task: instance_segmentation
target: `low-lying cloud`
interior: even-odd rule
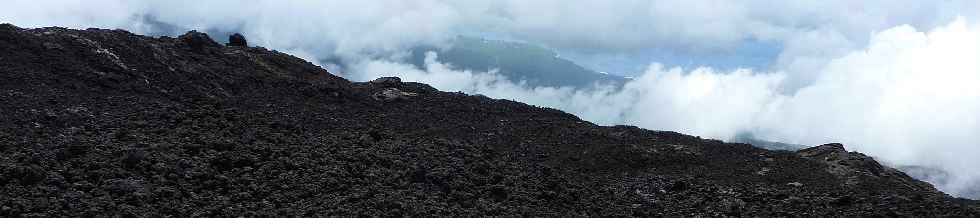
[[[140,33],[154,32],[158,21],[180,28],[243,32],[252,44],[288,52],[306,59],[353,80],[367,80],[382,76],[402,76],[405,80],[425,82],[443,90],[468,92],[562,109],[599,124],[630,124],[652,129],[670,130],[725,140],[744,131],[764,139],[809,145],[841,141],[853,150],[867,153],[891,164],[925,166],[950,171],[950,178],[934,181],[942,190],[959,195],[980,185],[980,111],[980,74],[978,67],[980,30],[974,20],[980,11],[977,1],[788,1],[784,2],[695,0],[673,1],[618,0],[581,2],[504,0],[444,1],[440,0],[318,1],[237,1],[11,0],[0,9],[0,21],[26,27],[50,26],[120,28]],[[687,70],[654,62],[624,87],[598,86],[587,90],[564,87],[531,87],[490,72],[459,71],[436,61],[432,52],[423,69],[402,62],[408,48],[420,46],[443,46],[458,34],[490,35],[539,43],[563,51],[580,52],[589,56],[628,57],[634,53],[655,50],[696,59],[699,55],[728,51],[747,40],[777,43],[783,49],[767,69],[724,69],[707,66]]]
[[[769,140],[811,145],[833,142],[843,142],[851,149],[869,154],[889,164],[925,166],[950,172],[951,176],[937,184],[942,190],[957,194],[976,188],[980,182],[980,151],[980,85],[980,69],[977,61],[980,57],[980,28],[960,19],[927,32],[921,32],[909,26],[898,26],[872,35],[866,48],[849,52],[817,68],[814,83],[791,94],[778,91],[789,72],[757,72],[745,69],[721,72],[705,67],[689,70],[653,64],[642,75],[621,88],[599,86],[586,90],[555,87],[530,87],[490,72],[455,71],[444,64],[435,61],[435,53],[430,53],[424,69],[417,69],[411,65],[388,61],[369,61],[355,67],[355,80],[365,80],[382,76],[400,76],[407,80],[428,83],[443,90],[475,93],[561,109],[600,124],[629,124],[651,129],[671,130],[713,138],[729,139],[743,131]]]

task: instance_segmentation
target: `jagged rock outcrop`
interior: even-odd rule
[[[117,30],[48,28],[25,29],[0,24],[0,143],[0,217],[185,216],[536,216],[691,217],[695,216],[824,217],[888,216],[901,217],[977,217],[976,202],[948,197],[911,178],[878,165],[875,160],[828,145],[796,152],[766,150],[670,132],[653,131],[627,126],[600,127],[560,111],[478,96],[438,91],[424,84],[396,81],[353,83],[295,57],[262,48],[218,45],[203,34],[192,32],[177,38],[151,38]],[[379,101],[376,93],[394,93],[407,97],[394,101]]]
[[[848,152],[842,144],[836,143],[817,146],[797,151],[802,157],[822,162],[826,165],[826,171],[839,177],[845,179],[845,184],[851,186],[858,186],[862,185],[871,186],[892,185],[898,188],[909,189],[909,191],[927,194],[940,193],[932,185],[915,179],[896,169],[882,165],[871,157],[865,155],[857,152]]]

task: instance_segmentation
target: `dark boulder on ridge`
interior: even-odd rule
[[[46,28],[23,29],[8,24],[0,27],[0,217],[214,217],[373,216],[634,217],[978,217],[977,202],[949,197],[926,184],[835,144],[797,151],[772,151],[675,133],[624,126],[598,126],[561,111],[509,101],[436,90],[426,85],[387,78],[371,83],[350,82],[302,59],[257,47],[219,46],[204,34],[192,32],[178,38],[141,36],[118,30]]]
[[[220,45],[212,39],[205,33],[195,31],[191,31],[187,33],[180,36],[179,37],[180,40],[190,47],[196,50],[202,50],[209,47],[220,47]]]
[[[248,45],[246,40],[244,36],[239,33],[236,33],[229,36],[229,41],[228,46],[234,46],[247,47]]]

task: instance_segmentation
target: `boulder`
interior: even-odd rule
[[[239,33],[236,33],[229,36],[229,43],[227,43],[228,46],[232,46],[247,47],[247,41],[244,36]]]
[[[209,37],[206,33],[198,32],[192,30],[178,37],[178,39],[194,50],[201,50],[208,47],[219,47],[220,45]]]
[[[377,86],[389,88],[393,88],[398,87],[400,86],[402,82],[400,78],[398,77],[380,77],[380,78],[370,81],[371,84]]]

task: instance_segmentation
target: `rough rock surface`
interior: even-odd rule
[[[416,95],[396,101],[379,101],[371,96],[392,87],[349,82],[298,58],[259,47],[220,46],[205,35],[192,32],[178,38],[152,38],[115,30],[25,29],[0,24],[0,142],[0,217],[92,216],[151,217],[234,216],[526,216],[571,217],[589,216],[620,217],[640,216],[685,217],[695,216],[822,217],[892,216],[897,217],[978,217],[977,202],[952,198],[925,184],[836,145],[791,152],[766,150],[670,132],[654,131],[625,126],[600,127],[557,110],[459,93],[441,92],[421,83],[397,83],[397,91]]]
[[[398,77],[382,77],[371,81],[370,83],[377,86],[389,88],[395,88],[399,87],[402,82],[400,78]]]
[[[835,143],[818,146],[801,150],[797,152],[802,157],[822,162],[826,164],[826,171],[839,177],[845,179],[845,183],[849,185],[865,185],[872,186],[877,185],[884,181],[896,182],[905,187],[923,187],[930,188],[929,184],[912,178],[904,173],[893,168],[882,165],[870,157],[860,153],[847,151],[842,144]],[[923,193],[935,193],[935,190]]]
[[[386,88],[379,91],[372,95],[375,100],[384,101],[391,101],[403,99],[407,99],[419,95],[416,93],[408,92],[404,92],[396,88]]]

